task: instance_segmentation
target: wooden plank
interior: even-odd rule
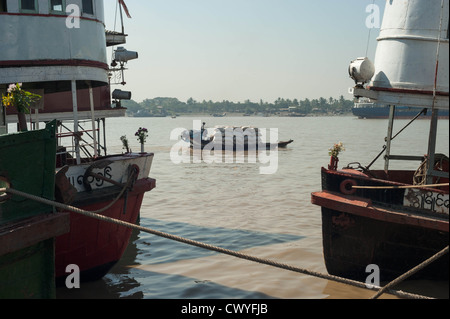
[[[423,227],[440,231],[449,232],[449,224],[448,220],[423,216],[404,211],[397,211],[373,206],[370,200],[365,200],[365,199],[353,196],[344,196],[336,193],[325,191],[312,193],[312,203],[319,206],[338,211],[383,221],[402,224],[406,224],[419,227]]]
[[[69,213],[58,213],[56,214],[51,214],[34,217],[8,224],[2,225],[0,228],[0,256],[26,248],[44,240],[59,236],[68,232],[70,229]]]

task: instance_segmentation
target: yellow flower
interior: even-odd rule
[[[29,109],[30,105],[39,100],[41,96],[32,93],[21,89],[22,83],[18,83],[16,84],[10,84],[7,90],[7,94],[2,96],[2,102],[6,107],[13,106],[17,108],[18,112],[29,113]]]

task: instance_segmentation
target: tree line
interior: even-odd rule
[[[300,116],[304,116],[312,114],[325,114],[334,115],[350,113],[354,103],[352,100],[347,100],[342,95],[337,99],[333,98],[303,99],[305,100],[279,98],[272,102],[263,101],[255,102],[248,100],[241,102],[234,102],[226,100],[220,102],[208,100],[198,101],[190,97],[186,102],[181,101],[176,98],[164,97],[159,97],[150,99],[146,99],[139,103],[133,100],[126,101],[122,101],[122,106],[126,107],[128,116],[142,117],[149,116],[170,116],[193,113],[199,113],[215,115],[222,115],[228,113],[240,113],[244,115],[264,115],[268,116],[273,115]]]

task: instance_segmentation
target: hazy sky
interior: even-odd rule
[[[365,9],[374,3],[380,8],[380,19],[384,10],[385,0],[177,0],[125,0],[133,19],[124,18],[125,30],[128,35],[127,50],[139,51],[139,59],[129,62],[126,76],[127,86],[122,88],[133,92],[133,99],[139,102],[146,98],[163,97],[175,97],[184,102],[191,97],[197,100],[229,101],[262,100],[272,102],[279,98],[297,99],[344,96],[351,99],[347,89],[354,84],[346,72],[351,59],[366,55],[367,42],[370,38],[368,55],[373,61],[379,28],[368,29],[365,20],[372,14]],[[105,9],[107,29],[114,30],[116,0],[105,0]],[[121,30],[118,21],[115,30]]]

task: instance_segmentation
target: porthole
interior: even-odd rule
[[[340,190],[343,194],[348,195],[353,195],[355,192],[356,194],[356,189],[352,187],[357,186],[357,185],[356,181],[351,179],[345,179],[340,185]]]

